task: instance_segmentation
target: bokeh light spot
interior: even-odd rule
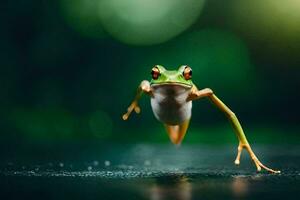
[[[102,38],[106,36],[106,34],[104,31],[99,18],[98,13],[98,5],[100,0],[61,0],[61,2],[62,12],[65,18],[67,23],[77,31],[83,35],[88,37],[97,38]]]
[[[115,0],[108,1],[99,1],[99,15],[105,30],[121,41],[129,44],[144,45],[156,44],[164,42],[176,36],[193,24],[199,15],[204,4],[204,0],[187,0],[183,1],[179,0],[121,0],[123,1]]]
[[[237,29],[241,30],[245,34],[251,37],[255,36],[258,40],[262,41],[265,46],[263,47],[270,51],[276,51],[288,54],[292,54],[294,52],[299,52],[300,48],[300,0],[288,0],[284,1],[268,0],[260,1],[262,0],[253,0],[251,1],[235,1],[232,9],[230,13],[230,18]],[[294,56],[298,57],[298,53]]]

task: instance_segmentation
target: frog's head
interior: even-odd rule
[[[163,66],[159,65],[155,65],[152,69],[151,74],[152,76],[151,85],[178,85],[186,87],[192,87],[193,84],[191,79],[192,77],[192,69],[187,65],[183,65],[178,68],[178,70],[166,70]]]

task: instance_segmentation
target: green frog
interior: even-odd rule
[[[173,144],[180,145],[187,131],[191,117],[192,103],[193,100],[197,100],[205,97],[209,98],[226,116],[230,120],[239,141],[237,152],[237,156],[234,163],[239,166],[241,154],[243,149],[246,149],[256,166],[257,171],[261,171],[262,168],[271,173],[280,173],[280,171],[269,168],[262,164],[254,153],[246,137],[238,119],[234,113],[218,98],[210,88],[207,88],[199,90],[192,81],[192,71],[191,67],[187,65],[183,65],[178,68],[178,70],[168,70],[160,65],[155,65],[151,70],[152,79],[150,82],[146,80],[142,81],[139,86],[135,98],[128,108],[126,113],[122,116],[123,120],[127,120],[132,112],[140,113],[140,108],[138,105],[138,101],[143,93],[150,96],[152,110],[156,119],[163,123],[170,139]]]

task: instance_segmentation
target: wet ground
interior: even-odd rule
[[[169,145],[154,145],[148,144],[126,145],[117,144],[111,145],[58,145],[54,151],[53,146],[21,146],[15,151],[11,148],[5,147],[6,153],[2,153],[0,172],[1,195],[9,199],[32,199],[36,198],[45,199],[177,199],[298,199],[300,194],[300,146],[276,146],[258,145],[253,147],[258,156],[265,164],[282,171],[279,175],[269,174],[265,172],[256,173],[255,168],[245,151],[242,157],[241,166],[237,167],[233,164],[236,151],[236,146],[219,146],[185,145],[179,148]]]

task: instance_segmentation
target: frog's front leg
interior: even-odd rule
[[[129,116],[133,110],[137,113],[140,113],[140,107],[138,105],[138,101],[141,97],[143,93],[150,95],[152,94],[150,84],[150,82],[146,80],[145,80],[141,82],[137,90],[137,91],[136,95],[134,99],[128,108],[126,113],[122,116],[123,120],[127,120]]]
[[[198,99],[202,97],[209,97],[210,100],[222,111],[223,111],[232,124],[237,136],[239,140],[238,152],[236,157],[235,164],[238,165],[240,164],[240,159],[241,153],[244,148],[247,150],[256,166],[258,171],[261,171],[261,168],[273,173],[280,173],[280,171],[274,170],[267,167],[260,162],[254,153],[249,143],[248,142],[241,125],[238,119],[234,113],[214,94],[212,90],[208,88],[201,90],[199,90],[194,86],[191,91],[191,93],[189,96],[188,100],[193,100]]]

